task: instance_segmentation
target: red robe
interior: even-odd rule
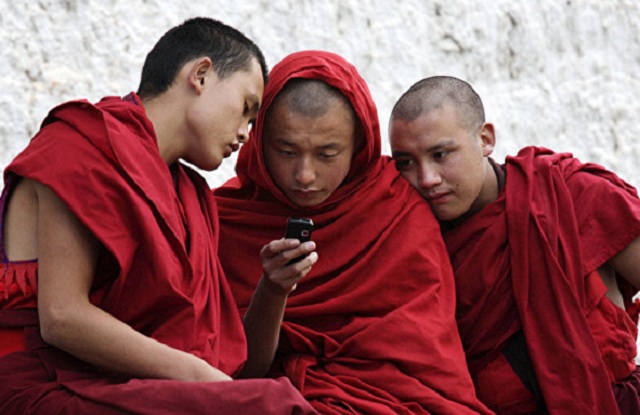
[[[5,173],[5,181],[20,176],[39,181],[53,190],[103,245],[90,297],[91,302],[138,331],[174,348],[195,354],[231,376],[237,372],[246,359],[246,343],[239,315],[217,256],[218,243],[217,206],[204,179],[188,167],[178,164],[169,168],[159,154],[153,127],[134,94],[124,100],[116,97],[106,98],[95,106],[83,101],[66,103],[53,110],[27,148],[10,164]],[[0,414],[17,414],[37,410],[41,413],[76,413],[109,414],[115,413],[192,414],[206,413],[245,414],[257,409],[261,413],[309,413],[310,407],[286,381],[199,383],[149,379],[131,379],[105,373],[43,342],[39,335],[38,318],[35,300],[37,261],[27,269],[7,260],[3,250],[3,269],[0,280],[5,295],[0,297],[0,329],[23,332],[25,350],[0,356]]]
[[[287,216],[311,217],[315,225],[312,239],[316,242],[319,260],[288,298],[274,370],[287,375],[319,412],[329,414],[455,414],[488,413],[477,400],[466,365],[454,318],[455,300],[453,277],[438,225],[428,206],[399,175],[389,158],[380,156],[381,142],[376,108],[365,83],[353,66],[334,54],[316,51],[291,54],[273,68],[251,139],[240,151],[236,177],[215,191],[219,206],[221,225],[220,257],[241,311],[246,311],[252,293],[262,273],[257,255],[263,245],[284,235]],[[339,89],[350,101],[363,127],[365,142],[354,157],[348,177],[326,202],[311,208],[299,208],[292,204],[275,185],[267,172],[262,154],[262,131],[265,114],[277,94],[288,80],[294,78],[319,79]]]
[[[548,150],[529,147],[522,150],[517,157],[508,157],[506,164],[506,185],[497,200],[461,224],[443,232],[456,277],[458,323],[472,376],[488,383],[496,382],[497,372],[491,372],[508,338],[522,328],[526,343],[547,409],[552,414],[614,414],[618,412],[611,385],[630,375],[634,369],[636,326],[630,317],[606,298],[606,288],[594,271],[640,235],[640,202],[634,189],[613,174],[594,164],[583,164],[566,153],[555,154]],[[635,291],[623,284],[627,302]],[[491,389],[491,385],[476,385],[479,391]],[[481,377],[485,370],[492,374]]]

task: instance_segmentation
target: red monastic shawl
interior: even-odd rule
[[[159,154],[153,127],[140,104],[111,97],[94,106],[84,100],[67,103],[52,110],[39,133],[7,169],[6,175],[14,174],[38,181],[52,189],[101,243],[104,248],[90,296],[92,303],[144,334],[170,346],[197,355],[228,374],[235,374],[246,359],[246,343],[238,311],[218,260],[217,206],[204,179],[188,167],[177,164],[170,170]],[[42,342],[37,329],[37,311],[32,309],[2,309],[0,313],[0,327],[25,327],[27,350],[0,357],[0,413],[13,413],[18,408],[55,413],[63,407],[73,413],[111,414],[120,412],[166,414],[224,413],[229,414],[251,413],[251,408],[270,408],[277,413],[292,413],[294,407],[305,408],[308,404],[285,381],[268,384],[253,382],[191,383],[167,380],[130,380],[105,374]]]
[[[556,154],[546,149],[529,147],[524,149],[515,157],[508,157],[506,164],[506,187],[498,199],[464,223],[444,233],[456,277],[458,305],[457,310],[460,331],[472,374],[480,370],[499,353],[506,341],[513,333],[522,328],[547,408],[551,414],[613,414],[618,412],[607,370],[590,329],[586,317],[604,297],[606,290],[601,282],[592,280],[594,271],[626,246],[640,234],[640,205],[635,190],[612,173],[595,164],[582,164],[568,153]],[[623,341],[636,345],[632,333]]]
[[[321,413],[404,414],[462,414],[488,411],[476,400],[455,324],[453,278],[437,223],[427,205],[398,174],[392,162],[380,154],[381,142],[376,108],[365,83],[354,67],[338,56],[327,52],[308,51],[291,54],[273,68],[251,139],[241,150],[237,167],[238,176],[215,191],[220,210],[221,230],[220,257],[241,310],[245,311],[262,272],[258,256],[262,245],[283,236],[288,216],[312,217],[315,225],[313,240],[317,243],[318,261],[289,297],[282,328],[280,344],[274,368],[284,372]],[[275,185],[266,170],[262,150],[262,132],[265,114],[278,92],[292,78],[319,79],[337,88],[350,100],[363,127],[366,142],[354,158],[348,178],[325,203],[303,210],[292,204]]]

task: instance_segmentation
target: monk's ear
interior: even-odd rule
[[[194,88],[197,93],[200,93],[207,83],[211,82],[213,75],[214,75],[213,64],[209,57],[201,57],[191,62],[188,74],[188,80],[190,87]]]
[[[483,152],[483,156],[486,157],[492,154],[495,146],[496,140],[494,127],[492,123],[485,123],[481,127],[478,134],[481,141],[481,145]]]

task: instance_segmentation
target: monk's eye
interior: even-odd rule
[[[339,154],[336,152],[328,153],[330,152],[326,152],[324,153],[320,153],[319,156],[322,159],[326,160],[330,160],[334,158]]]
[[[436,160],[440,160],[445,158],[446,157],[450,154],[450,151],[444,150],[440,151],[438,151],[434,153],[434,157]]]
[[[405,171],[409,169],[416,164],[410,159],[395,159],[395,164],[398,171]]]
[[[296,154],[296,152],[291,150],[283,149],[279,149],[277,150],[278,154],[279,154],[284,157],[294,157]]]

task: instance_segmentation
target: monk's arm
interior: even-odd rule
[[[311,270],[311,266],[317,261],[317,253],[313,252],[315,245],[312,241],[300,245],[298,240],[286,239],[281,239],[264,246],[260,253],[264,272],[253,295],[248,309],[244,317],[244,324],[248,345],[248,359],[239,376],[243,378],[261,377],[265,375],[272,364],[279,341],[280,330],[282,323],[287,299],[289,295],[296,287],[297,282]],[[290,260],[302,255],[307,255],[304,259],[291,265],[286,265]]]
[[[189,381],[210,381],[231,380],[228,376],[194,355],[171,348],[136,331],[126,324],[90,303],[89,296],[98,257],[99,243],[91,233],[50,189],[42,185],[36,185],[38,201],[38,257],[39,265],[38,288],[38,309],[43,339],[48,343],[92,364],[108,370],[136,377],[174,379]]]
[[[633,241],[623,250],[611,259],[609,260],[608,264],[612,266],[615,270],[618,273],[622,276],[634,286],[640,288],[640,236]]]

